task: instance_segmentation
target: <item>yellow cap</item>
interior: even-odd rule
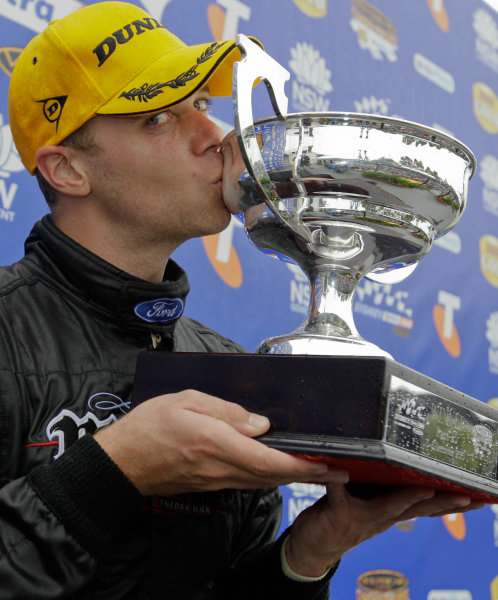
[[[141,114],[161,110],[184,100],[208,83],[211,96],[230,96],[232,91],[232,67],[234,62],[240,59],[240,52],[232,40],[188,46],[142,9],[126,2],[107,1],[82,8],[62,19],[51,22],[43,32],[32,39],[16,62],[9,89],[9,117],[14,141],[25,166],[32,174],[36,167],[35,155],[40,147],[51,144],[58,144],[96,114],[119,115]]]

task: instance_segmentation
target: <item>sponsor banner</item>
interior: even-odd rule
[[[288,64],[295,77],[292,83],[292,101],[298,110],[309,111],[327,111],[329,107],[329,100],[324,96],[333,90],[333,86],[331,82],[331,72],[327,67],[325,59],[315,47],[304,40],[303,42],[297,42],[295,46],[290,48],[291,58]]]
[[[490,505],[489,507],[494,514],[493,532],[494,546],[498,549],[498,504]],[[492,584],[491,588],[493,593],[493,588],[494,590],[495,596],[491,595],[493,600],[498,600],[498,575]]]
[[[294,0],[294,3],[306,14],[311,17],[316,18],[321,18],[327,16],[327,4],[328,0]]]
[[[444,0],[427,0],[427,3],[430,9],[432,15],[435,21],[442,31],[447,32],[450,30],[450,24],[448,14]]]
[[[489,11],[480,8],[473,13],[473,28],[476,34],[475,45],[475,50],[476,58],[494,71],[498,73],[498,24]]]
[[[389,114],[389,110],[391,99],[389,98],[377,98],[373,95],[369,97],[363,97],[360,101],[354,100],[355,109],[357,112],[374,114],[387,115]]]
[[[359,576],[357,581],[356,600],[410,600],[408,584],[408,580],[403,574],[396,571],[388,570],[375,570],[364,573]]]
[[[498,287],[498,238],[490,234],[482,236],[479,243],[480,251],[480,265],[481,271],[486,280],[494,287]]]
[[[486,321],[486,331],[485,336],[489,344],[488,354],[489,364],[489,370],[491,373],[498,374],[498,312],[492,312]]]
[[[470,591],[464,590],[433,590],[428,594],[427,600],[472,600],[472,595]]]
[[[484,184],[483,191],[483,206],[486,211],[498,216],[498,157],[490,155],[486,155],[479,161],[479,175]]]
[[[491,600],[498,600],[498,576],[494,578],[494,579],[491,583],[490,589],[491,593]]]
[[[461,541],[466,538],[466,523],[464,515],[461,513],[452,514],[446,515],[442,517],[443,522],[449,534],[456,540]]]
[[[350,25],[357,36],[359,46],[364,50],[368,50],[375,60],[382,60],[386,57],[389,62],[394,62],[398,60],[396,52],[398,47],[397,31],[393,23],[385,13],[371,3],[365,0],[353,0],[353,4],[351,10],[351,16]]]
[[[454,254],[460,254],[462,249],[462,244],[460,235],[453,231],[449,231],[448,233],[439,238],[435,238],[434,244]]]
[[[473,97],[473,105],[474,113],[480,125],[489,133],[494,134],[498,133],[498,98],[493,90],[486,84],[482,82],[475,82],[472,87]]]
[[[439,339],[450,356],[457,358],[461,355],[461,346],[459,334],[455,325],[454,320],[456,311],[460,310],[461,306],[461,298],[446,291],[440,290],[438,294],[438,304],[433,307],[433,319]]]
[[[22,48],[18,47],[0,47],[0,68],[6,75],[10,77],[13,71],[14,65],[18,57],[22,50]]]
[[[51,20],[61,18],[85,5],[84,3],[76,0],[3,0],[0,4],[0,16],[5,18],[30,29],[37,33],[41,32]]]
[[[243,26],[244,22],[249,20],[251,16],[251,9],[248,4],[237,0],[217,0],[216,4],[213,3],[208,5],[207,12],[208,23],[214,40],[230,39],[236,36]],[[154,4],[155,0],[149,0],[149,4]]]
[[[409,295],[407,291],[396,289],[398,286],[382,284],[365,279],[359,285],[355,296],[354,307],[354,312],[360,314],[365,315],[393,326],[394,332],[405,337],[409,335],[414,326],[413,311],[407,304]]]
[[[421,75],[447,92],[453,94],[455,91],[455,81],[453,77],[450,73],[422,54],[418,52],[414,54],[413,61],[415,70]]]
[[[294,483],[286,486],[286,487],[290,493],[290,495],[287,501],[287,518],[289,523],[292,523],[299,514],[314,503],[325,494],[325,488],[323,485],[319,485],[306,483]]]
[[[301,314],[306,315],[308,311],[310,300],[310,290],[309,279],[299,266],[291,263],[285,263],[293,276],[290,281],[289,306],[291,311]]]
[[[9,180],[12,174],[23,171],[24,167],[21,161],[13,141],[11,131],[9,125],[4,123],[2,114],[0,112],[0,221],[5,221],[13,224],[16,214],[13,208],[14,200],[18,191],[18,184]]]
[[[241,286],[243,281],[243,273],[241,263],[237,252],[232,242],[235,227],[242,228],[243,224],[233,217],[230,224],[224,231],[219,234],[208,236],[202,238],[203,245],[210,262],[212,266],[220,278],[229,286],[233,288],[237,288]]]

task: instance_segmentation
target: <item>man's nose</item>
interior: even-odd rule
[[[219,146],[224,136],[223,132],[219,126],[215,123],[205,114],[198,112],[197,111],[194,126],[194,137],[196,146],[195,148],[197,152],[201,153],[211,148],[216,150]]]

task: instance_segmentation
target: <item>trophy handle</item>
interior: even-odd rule
[[[293,216],[281,200],[265,166],[254,128],[252,105],[252,90],[255,82],[261,79],[265,82],[275,113],[279,119],[284,120],[287,114],[288,100],[284,90],[285,82],[291,77],[289,72],[247,37],[242,34],[237,34],[236,44],[241,53],[241,61],[234,63],[233,82],[234,116],[235,130],[240,151],[247,169],[265,199],[265,203],[274,215],[286,226],[306,242],[312,242],[311,234],[307,226]]]

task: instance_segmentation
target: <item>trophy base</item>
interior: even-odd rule
[[[498,503],[498,410],[384,357],[217,354],[144,352],[138,356],[132,406],[158,395],[194,389],[238,403],[250,411],[266,415],[271,421],[271,431],[257,439],[269,446],[293,454],[327,462],[335,467],[348,469],[353,486],[358,483],[373,486],[424,485],[435,489],[460,492],[487,503]]]
[[[386,351],[358,336],[338,336],[313,333],[306,331],[297,331],[290,334],[266,338],[257,349],[257,354],[311,355],[330,356],[339,356],[382,357],[392,359],[392,355]]]

